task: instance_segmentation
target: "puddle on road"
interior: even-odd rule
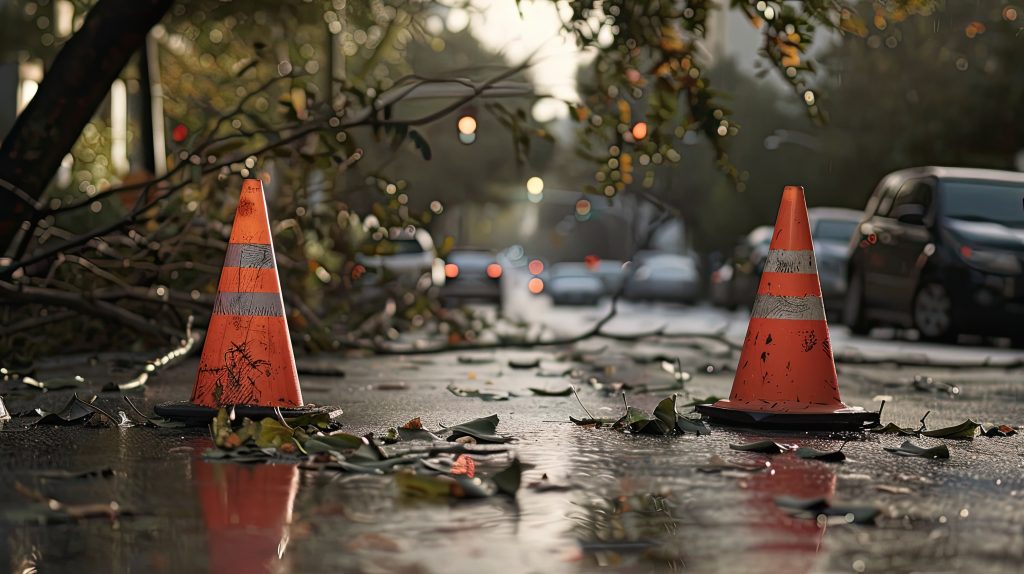
[[[845,445],[848,460],[840,465],[799,459],[791,453],[770,456],[729,450],[729,445],[765,439],[829,450],[839,449],[843,438],[744,433],[715,427],[711,436],[630,436],[606,429],[583,428],[560,421],[581,413],[575,397],[519,397],[499,403],[453,397],[445,388],[449,361],[423,365],[423,382],[408,378],[408,390],[397,392],[375,388],[390,379],[358,375],[370,371],[368,362],[352,361],[341,380],[313,379],[319,398],[343,403],[348,433],[378,431],[420,415],[432,428],[498,412],[501,433],[516,436],[519,457],[527,465],[523,485],[548,475],[552,482],[575,486],[568,491],[538,492],[523,487],[515,500],[500,496],[474,502],[400,497],[392,477],[305,471],[289,466],[207,463],[199,455],[210,443],[202,431],[54,428],[4,434],[0,446],[0,533],[9,569],[38,571],[253,572],[475,572],[825,571],[960,570],[1015,571],[1024,557],[1024,483],[1018,439],[950,442],[950,461],[906,460],[881,451],[900,439],[868,435]],[[115,500],[138,514],[111,522],[101,519],[46,526],[13,519],[6,511],[27,505],[11,488],[15,480],[75,503]],[[791,516],[774,503],[783,495],[875,504],[885,509],[876,526],[835,524]],[[42,468],[84,469],[111,466],[115,476],[46,485],[31,473]],[[941,408],[940,399],[909,391],[886,409],[901,422],[917,420],[922,399]],[[621,413],[622,400],[582,387],[580,395],[597,417]],[[637,381],[665,381],[659,365],[640,365],[629,359],[619,364],[615,376]],[[699,473],[713,455],[730,462],[772,464],[761,472]],[[163,379],[145,393],[148,404],[183,395],[191,381]],[[721,392],[729,377],[698,375],[688,387],[695,397]],[[629,400],[649,412],[662,395],[637,395]],[[908,487],[910,494],[878,492],[877,484]],[[849,389],[871,396],[873,387],[850,385]],[[964,384],[968,399],[984,393]],[[1010,420],[1014,406],[997,405]],[[547,378],[521,384],[553,384]]]

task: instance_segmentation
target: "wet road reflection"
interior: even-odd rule
[[[752,508],[755,512],[755,517],[750,527],[750,538],[755,541],[750,550],[764,555],[766,569],[786,568],[792,571],[806,571],[813,570],[822,548],[827,525],[816,520],[792,516],[774,503],[777,497],[786,496],[804,499],[832,499],[836,491],[836,473],[824,463],[804,460],[786,454],[772,457],[768,471],[753,474],[746,482]]]
[[[192,474],[208,535],[209,572],[290,572],[290,565],[286,555],[294,503],[299,483],[299,471],[295,465],[244,465],[206,462],[202,460],[194,460]]]

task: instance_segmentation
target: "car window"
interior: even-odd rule
[[[814,239],[847,242],[851,237],[858,226],[858,222],[853,220],[829,219],[822,219],[817,222],[814,228],[812,235]]]
[[[884,217],[889,216],[892,205],[896,195],[898,181],[888,181],[884,186],[880,193],[880,197],[875,214]]]
[[[919,179],[906,181],[900,188],[892,205],[889,216],[897,219],[903,216],[912,215],[922,216],[927,213],[932,201],[932,185],[926,180]]]
[[[950,218],[974,221],[995,222],[1011,227],[1024,228],[1024,183],[958,180],[942,181],[940,190],[943,215]]]

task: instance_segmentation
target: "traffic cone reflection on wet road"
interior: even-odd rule
[[[233,407],[240,416],[275,416],[274,409],[281,409],[286,416],[315,412],[340,413],[340,410],[324,407],[304,406],[280,286],[262,182],[257,179],[245,179],[243,183],[209,326],[190,403],[165,403],[156,407],[156,412],[162,416],[207,424],[220,407]]]
[[[299,487],[299,469],[294,465],[245,465],[213,463],[198,460],[194,463],[192,477],[197,489],[208,537],[209,571],[218,573],[241,572],[248,573],[290,571],[285,553],[287,548],[295,498]]]
[[[814,254],[803,187],[787,186],[784,190],[771,243],[729,398],[710,405],[699,405],[696,409],[716,422],[758,427],[803,429],[807,430],[858,429],[879,423],[879,413],[845,405],[841,400]]]

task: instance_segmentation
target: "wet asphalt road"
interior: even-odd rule
[[[343,368],[345,376],[302,376],[305,401],[343,406],[347,433],[379,432],[418,416],[432,429],[495,413],[500,417],[499,433],[515,436],[517,456],[528,465],[523,485],[547,476],[571,490],[542,493],[523,487],[516,498],[458,501],[401,497],[390,477],[300,471],[293,466],[250,466],[204,462],[199,454],[211,444],[205,432],[140,428],[24,427],[31,419],[14,419],[0,436],[0,568],[11,571],[66,572],[671,572],[1019,572],[1024,558],[1024,445],[1021,436],[963,441],[914,438],[920,445],[948,444],[950,460],[903,459],[882,450],[906,439],[889,435],[770,433],[715,427],[711,436],[651,437],[574,426],[567,417],[585,415],[574,397],[528,397],[527,386],[556,388],[572,382],[594,416],[619,416],[622,397],[602,395],[586,379],[667,385],[672,379],[651,356],[676,356],[693,377],[679,394],[686,399],[728,395],[736,356],[714,343],[695,350],[686,339],[665,338],[637,343],[593,338],[577,346],[580,361],[570,361],[562,348],[473,354],[487,363],[465,364],[456,352],[413,357],[316,359]],[[971,419],[985,423],[1024,424],[1024,370],[1000,368],[910,367],[839,364],[840,386],[845,402],[868,407],[887,401],[882,421],[915,427],[926,410],[930,429]],[[668,323],[667,331],[724,330],[742,339],[744,317],[705,308],[627,306],[622,319],[609,326],[617,333],[640,332]],[[1021,355],[1008,350],[970,349],[853,338],[834,328],[836,354],[869,357],[896,355],[938,361],[1012,361]],[[773,501],[783,495],[874,505],[883,510],[875,526],[789,517]],[[41,511],[15,489],[16,483],[73,505],[114,501],[131,515],[40,525]],[[193,357],[163,372],[133,397],[145,411],[157,402],[187,398],[197,368]],[[841,464],[802,460],[790,453],[767,455],[731,451],[728,445],[764,439],[831,450],[842,446],[849,459]],[[10,411],[60,407],[72,391],[41,392],[0,383]],[[99,394],[98,404],[113,412],[123,407],[119,394],[99,392],[103,383],[118,376],[103,359],[93,366],[69,369],[94,381],[78,394]],[[582,328],[600,312],[593,309],[547,309],[551,331]],[[507,390],[521,396],[498,402],[456,397],[445,389],[451,383],[467,389]],[[714,455],[731,462],[769,464],[763,472],[700,473]],[[959,396],[914,390],[914,375],[928,375],[961,388]],[[46,478],[43,472],[56,469],[76,471],[112,467],[114,476],[69,480]],[[540,377],[537,369],[511,370],[508,359],[541,358],[541,371],[577,370],[573,377]],[[630,395],[629,404],[651,410],[668,392]]]

